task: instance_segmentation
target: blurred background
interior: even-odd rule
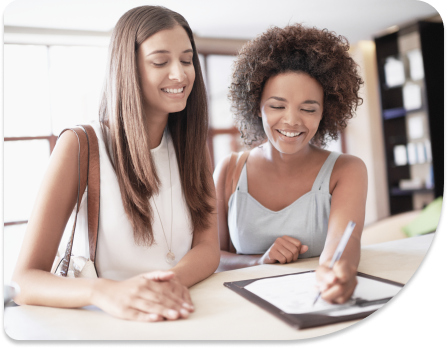
[[[322,29],[326,28],[346,37],[351,44],[350,53],[358,64],[365,83],[360,94],[365,102],[358,108],[356,116],[337,140],[327,145],[328,149],[359,156],[368,168],[369,182],[365,225],[373,224],[390,216],[421,209],[443,193],[443,26],[441,17],[430,4],[414,0],[318,0],[314,1],[292,0],[267,1],[263,0],[191,1],[169,0],[159,1],[123,0],[16,0],[6,7],[4,14],[4,207],[5,282],[10,280],[38,188],[59,132],[66,127],[98,119],[98,107],[105,69],[110,35],[117,20],[129,9],[143,5],[162,5],[180,13],[187,19],[194,33],[209,97],[210,117],[209,142],[210,154],[215,165],[231,152],[242,150],[239,133],[234,127],[227,94],[235,55],[244,43],[262,33],[270,26],[282,27],[297,22]]]

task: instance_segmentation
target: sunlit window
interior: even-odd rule
[[[107,58],[107,48],[103,47],[84,47],[52,46],[49,50],[49,57],[50,67],[49,71],[50,79],[50,93],[52,124],[54,134],[58,134],[66,127],[72,125],[89,123],[89,121],[98,119],[98,111],[101,91],[105,74],[105,69]]]
[[[48,71],[49,67],[48,52],[47,46],[22,45],[10,45],[8,44],[4,46],[4,137],[11,137],[30,136],[51,135],[51,123],[49,97],[49,78]]]
[[[28,141],[6,141],[4,147],[4,222],[28,220],[38,189],[47,165],[50,153],[49,142],[45,140],[32,140]]]
[[[233,63],[236,57],[227,55],[209,55],[207,58],[207,68],[209,85],[210,115],[210,124],[214,131],[213,142],[213,150],[214,164],[216,165],[232,151],[239,151],[243,149],[239,140],[239,134],[234,128],[234,122],[230,108],[230,102],[228,98],[228,93],[231,80],[232,69]]]
[[[91,120],[98,118],[98,111],[105,70],[107,55],[107,47],[24,45],[6,44],[4,50],[4,134],[5,138],[4,155],[4,220],[6,224],[28,220],[35,198],[57,136],[63,128],[87,123]]]

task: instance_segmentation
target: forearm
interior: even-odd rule
[[[64,278],[45,271],[34,269],[24,271],[14,277],[14,281],[18,283],[21,289],[20,295],[15,298],[15,302],[21,305],[24,304],[68,308],[76,308],[92,304],[92,295],[96,284],[101,280],[97,279],[75,278]]]
[[[217,244],[204,242],[194,247],[180,260],[178,264],[171,269],[176,275],[179,280],[184,286],[189,287],[203,280],[215,272],[219,264],[219,250]]]
[[[360,240],[353,235],[349,240],[340,259],[346,261],[351,265],[357,268],[359,264],[360,258]],[[336,249],[340,240],[336,240],[336,239],[326,244],[322,253],[319,260],[319,264],[321,265],[327,262],[330,262]]]
[[[259,262],[262,255],[242,255],[229,252],[225,251],[221,251],[220,263],[218,270],[219,272],[224,271],[254,266],[260,264]]]

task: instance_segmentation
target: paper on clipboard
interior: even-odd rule
[[[335,315],[339,310],[342,316],[348,309],[347,304],[339,305],[330,304],[321,299],[313,306],[312,304],[317,294],[315,272],[306,272],[308,273],[293,274],[280,277],[261,279],[245,286],[244,289],[254,294],[278,308],[282,311],[289,314],[296,314],[325,311],[329,311],[327,315]],[[368,301],[372,301],[392,297],[398,293],[402,287],[358,276],[358,284],[352,298],[359,298]],[[365,312],[374,309],[378,309],[381,305],[377,304],[373,306],[360,307],[354,306],[350,307],[350,314]]]

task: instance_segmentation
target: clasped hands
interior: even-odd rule
[[[331,270],[329,267],[330,261],[321,264],[316,270],[317,290],[321,292],[321,298],[330,303],[335,303],[339,304],[344,303],[352,296],[357,284],[356,274],[357,268],[343,260],[339,260]],[[297,260],[300,254],[304,253],[308,250],[308,246],[303,244],[298,240],[289,236],[283,236],[276,239],[273,244],[259,260],[258,264],[272,264],[278,262],[282,264],[293,262]]]
[[[112,315],[121,319],[141,321],[149,321],[174,320],[184,318],[188,318],[189,314],[194,311],[194,308],[187,288],[181,284],[174,273],[169,271],[155,271],[147,273],[122,281],[116,281],[105,279],[99,279],[92,293],[92,303]]]

